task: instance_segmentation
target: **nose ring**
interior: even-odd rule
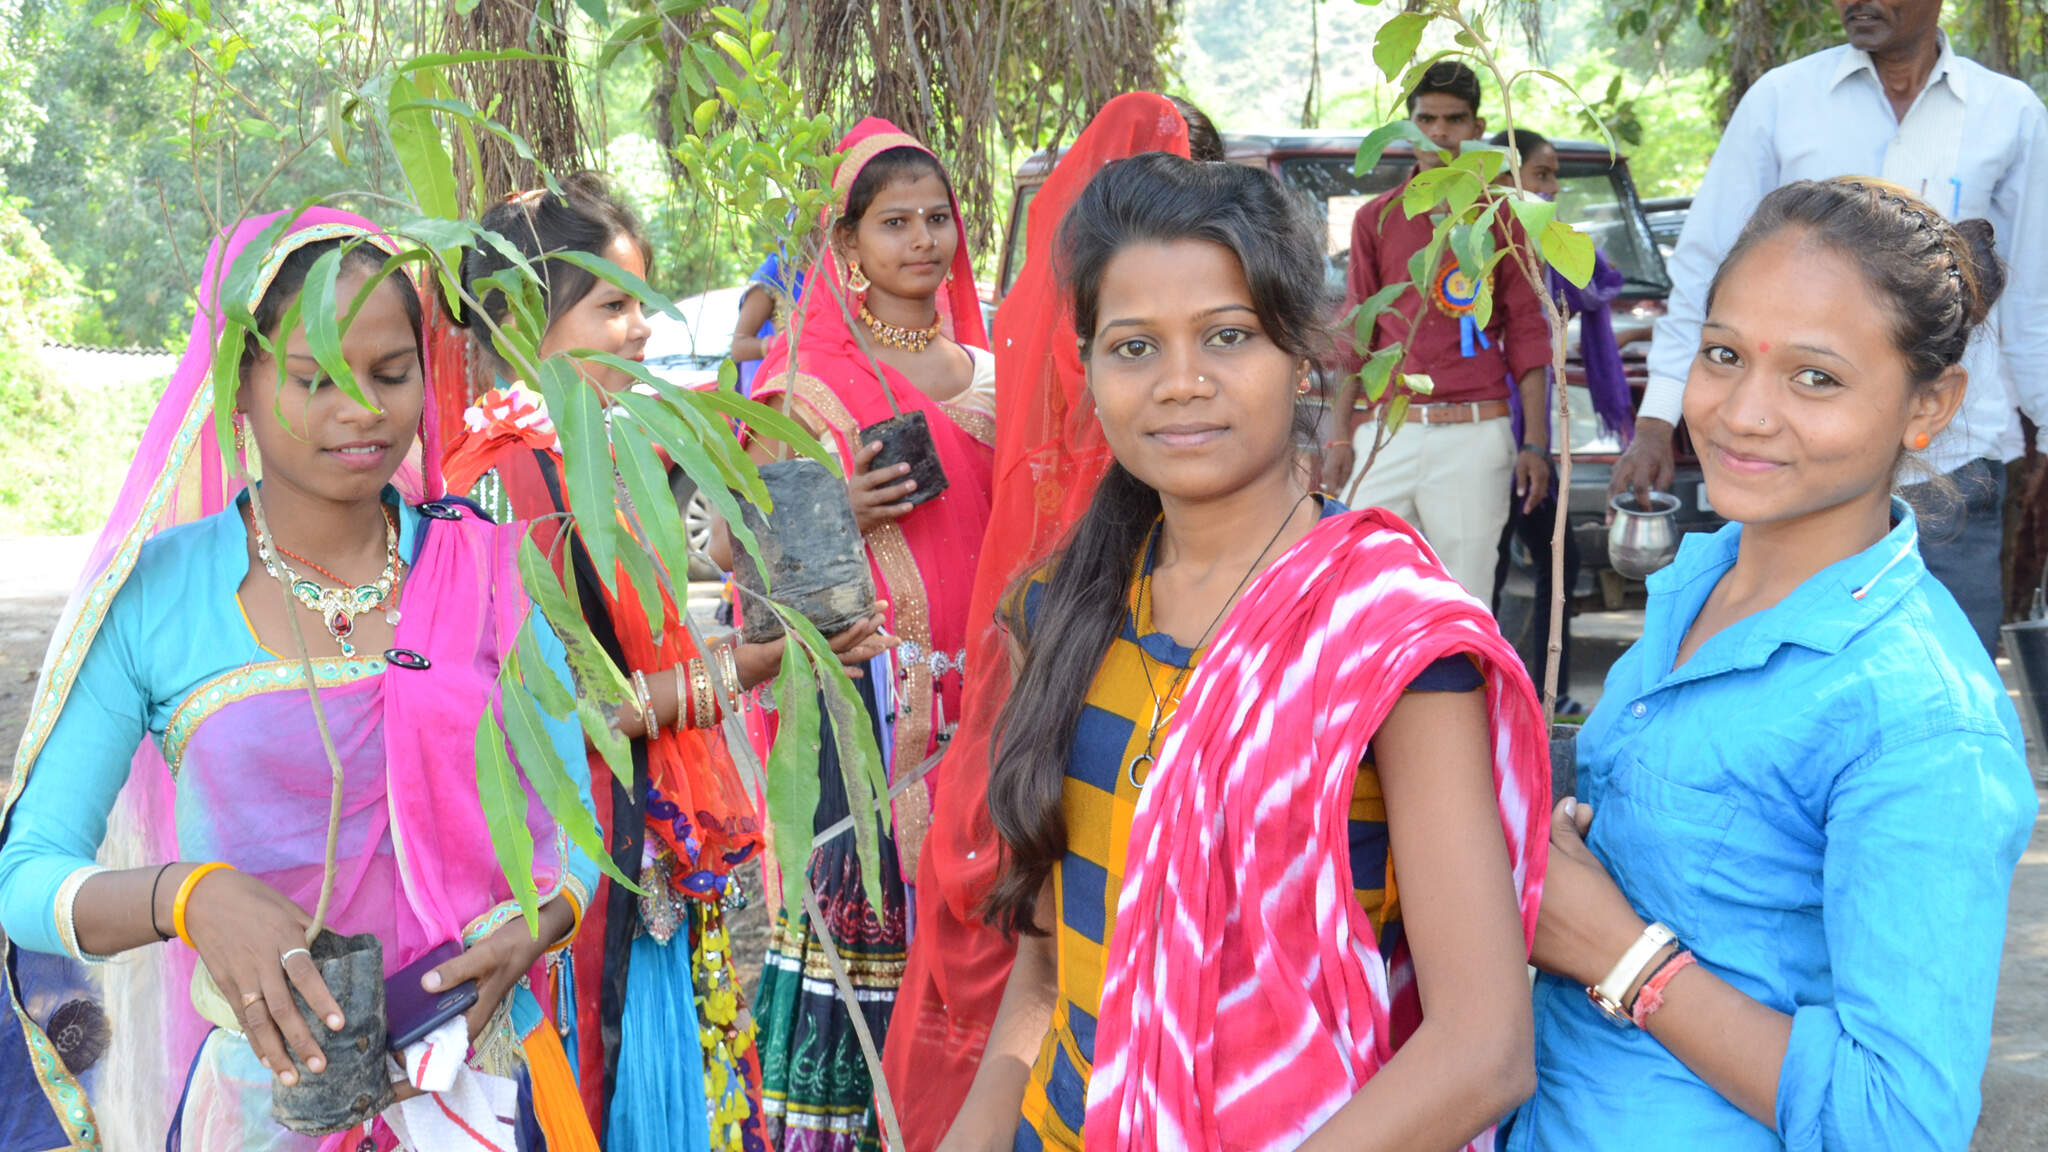
[[[1197,379],[1198,383],[1207,383],[1206,376],[1198,375]]]

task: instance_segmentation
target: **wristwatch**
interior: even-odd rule
[[[1675,939],[1674,933],[1660,922],[1652,922],[1624,953],[1618,962],[1599,983],[1586,989],[1587,996],[1610,1020],[1620,1026],[1631,1027],[1634,1023],[1629,1012],[1623,1007],[1622,1000],[1628,990],[1660,950]]]

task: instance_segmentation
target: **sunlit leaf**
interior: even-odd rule
[[[506,738],[493,712],[486,708],[478,723],[474,746],[479,797],[487,828],[499,864],[530,927],[538,925],[538,890],[532,876],[534,853],[533,841],[524,819],[527,797],[517,778],[506,747]]]
[[[1425,13],[1403,12],[1392,17],[1382,25],[1375,36],[1372,58],[1389,81],[1401,75],[1416,51],[1431,17]]]
[[[1577,231],[1560,220],[1552,219],[1543,229],[1539,236],[1540,249],[1545,260],[1573,285],[1583,288],[1589,283],[1595,268],[1595,246],[1591,238]]]
[[[412,190],[415,202],[425,215],[452,218],[460,215],[453,165],[431,110],[423,106],[390,113],[387,124],[394,154]],[[400,76],[392,81],[391,98],[394,109],[417,103],[420,97],[419,89],[408,77]]]
[[[337,298],[337,283],[345,248],[337,246],[318,257],[309,271],[300,295],[301,319],[310,349],[325,379],[341,389],[345,396],[359,405],[376,410],[361,388],[341,348],[342,329]],[[278,337],[288,339],[290,329],[281,327]]]
[[[519,660],[516,648],[509,658],[498,682],[505,715],[504,727],[517,759],[517,767],[539,801],[572,842],[615,882],[639,894],[638,884],[618,868],[606,848],[601,829],[585,804],[586,792],[570,775],[534,701],[522,685],[529,675],[552,680],[552,673],[544,669],[529,672]],[[523,820],[526,807],[523,794],[517,818]]]

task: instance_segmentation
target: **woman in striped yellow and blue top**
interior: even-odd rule
[[[1063,549],[1035,572],[1008,613],[1022,661],[997,737],[988,801],[1006,856],[990,915],[1019,935],[1016,960],[972,1090],[940,1149],[1459,1148],[1481,1136],[1525,1095],[1533,1077],[1525,967],[1548,803],[1533,690],[1483,608],[1457,588],[1412,530],[1384,512],[1353,513],[1305,491],[1295,460],[1297,394],[1315,357],[1320,321],[1318,229],[1268,173],[1152,153],[1104,167],[1064,220],[1060,255],[1092,398],[1115,462]]]

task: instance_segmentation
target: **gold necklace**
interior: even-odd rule
[[[1149,669],[1150,657],[1141,651],[1139,662],[1154,709],[1144,749],[1127,763],[1127,777],[1134,788],[1142,789],[1149,778],[1150,767],[1157,762],[1153,750],[1159,732],[1177,710],[1180,690],[1193,669],[1192,661],[1177,671],[1164,698],[1155,688]],[[1231,606],[1285,530],[1299,506],[1310,494],[1304,493],[1283,518],[1278,529],[1252,563],[1190,652],[1199,654]],[[1140,622],[1152,577],[1151,563],[1163,514],[1148,535],[1134,606],[1129,610],[1132,632],[1142,637]],[[1137,774],[1141,763],[1147,768],[1146,779],[1141,780]],[[1167,711],[1168,700],[1172,702],[1174,711]]]
[[[942,332],[943,319],[935,319],[931,326],[920,328],[908,328],[890,324],[876,317],[863,298],[859,310],[859,317],[878,341],[886,346],[908,350],[915,353],[924,351]]]
[[[398,577],[398,536],[394,519],[386,513],[387,540],[386,563],[378,578],[371,583],[353,586],[329,587],[301,576],[276,554],[279,550],[262,530],[257,531],[258,554],[269,575],[286,583],[293,597],[302,605],[318,615],[332,638],[338,643],[344,658],[353,658],[357,652],[348,638],[353,632],[355,617],[387,602],[395,589]]]

